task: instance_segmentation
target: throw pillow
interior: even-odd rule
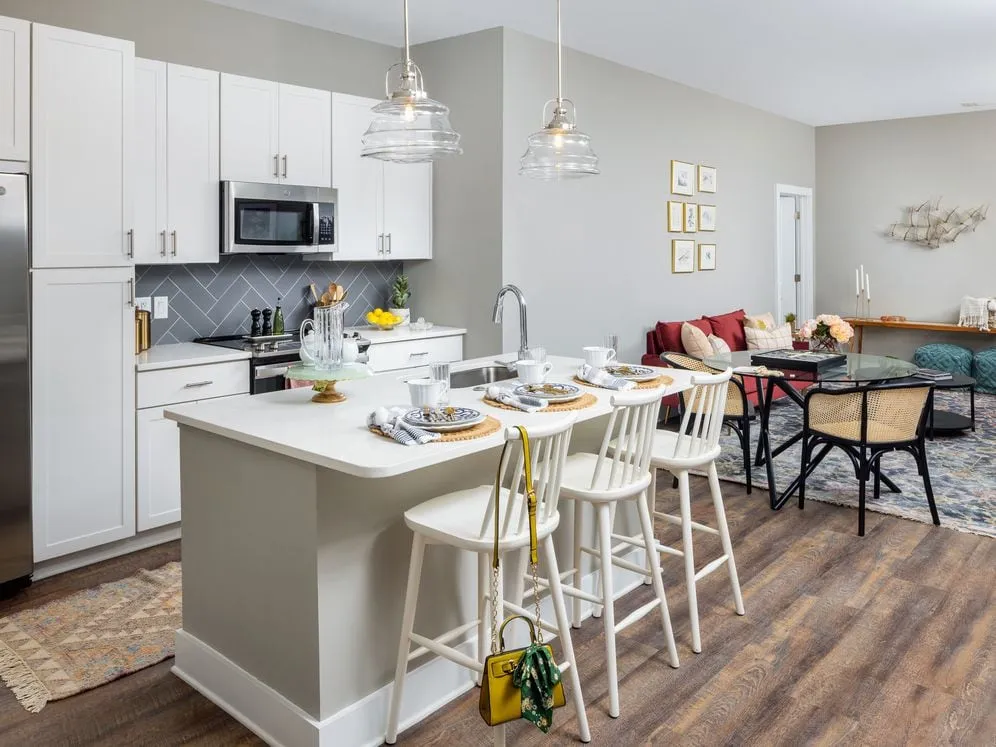
[[[697,358],[702,359],[713,355],[713,349],[705,333],[700,329],[687,322],[682,324],[681,336],[682,344],[688,354]]]
[[[745,312],[741,309],[723,315],[704,317],[709,321],[713,334],[721,338],[730,346],[731,350],[746,350],[746,340],[743,332]]]
[[[792,330],[790,324],[786,323],[771,329],[760,329],[752,327],[745,327],[745,332],[748,350],[792,349]]]
[[[744,319],[744,327],[765,330],[772,330],[776,325],[773,315],[770,312],[757,315],[746,315]]]
[[[725,340],[715,335],[709,335],[708,340],[712,348],[713,354],[717,355],[730,354],[732,350]]]

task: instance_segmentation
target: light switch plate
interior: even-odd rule
[[[137,297],[136,300],[136,306],[138,309],[151,312],[152,308],[152,301],[151,297]]]
[[[154,299],[154,308],[153,319],[164,319],[168,318],[168,296],[156,296]]]

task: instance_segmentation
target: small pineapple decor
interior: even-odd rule
[[[405,326],[410,324],[410,310],[407,305],[411,296],[409,282],[407,275],[401,274],[395,280],[392,285],[389,300],[389,311],[393,314],[402,318],[401,326]]]

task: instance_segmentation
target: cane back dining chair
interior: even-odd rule
[[[865,536],[866,482],[874,474],[874,499],[880,496],[881,472],[880,461],[886,453],[901,451],[911,454],[915,460],[922,479],[933,524],[940,525],[930,480],[925,443],[925,425],[932,406],[933,392],[930,386],[901,386],[878,387],[871,386],[858,389],[810,390],[805,396],[799,500],[799,509],[804,508],[806,480],[811,464],[818,463],[833,446],[842,449],[852,461],[859,484],[858,535]],[[820,452],[814,457],[814,451],[821,446]]]

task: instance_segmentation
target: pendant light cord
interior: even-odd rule
[[[409,11],[408,0],[403,0],[404,12],[404,42],[405,68],[406,72],[410,70],[412,63],[410,55],[409,24]]]
[[[558,56],[558,90],[557,99],[558,107],[562,107],[563,98],[562,94],[563,72],[563,56],[562,45],[561,0],[557,0],[557,34]]]

